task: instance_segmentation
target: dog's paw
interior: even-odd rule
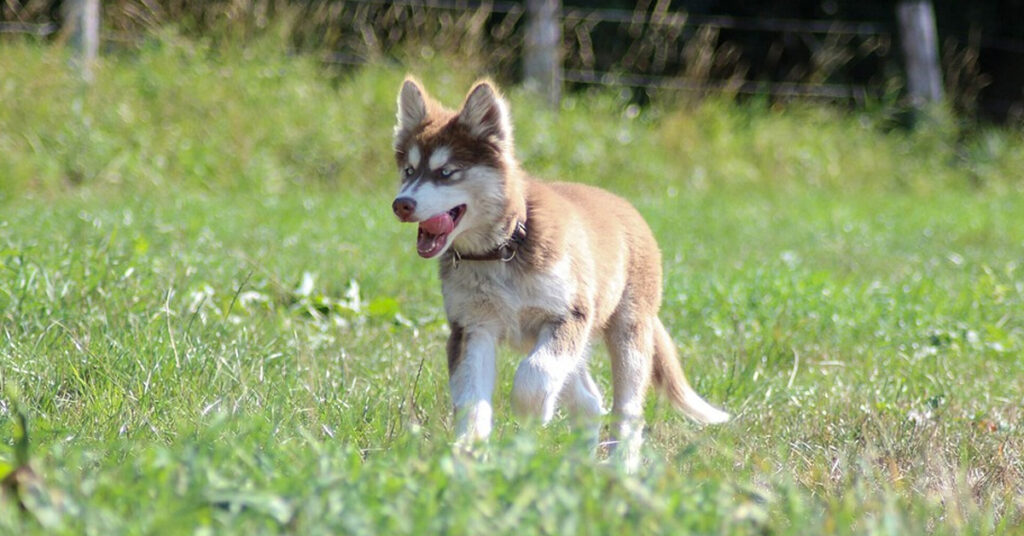
[[[484,443],[476,441],[456,441],[452,446],[452,457],[457,468],[464,469],[468,466],[487,461],[489,457]]]

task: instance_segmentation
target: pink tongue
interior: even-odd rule
[[[423,258],[429,258],[438,254],[444,247],[447,236],[454,228],[454,223],[449,213],[442,213],[427,220],[420,222],[417,243],[417,251]]]
[[[451,232],[454,228],[454,224],[450,213],[444,212],[419,223],[419,227],[428,233],[435,235],[446,234]]]

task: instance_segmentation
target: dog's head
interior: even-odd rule
[[[481,252],[495,247],[500,231],[496,231],[508,218],[512,201],[519,191],[514,187],[515,163],[507,104],[490,81],[478,82],[469,92],[461,108],[456,112],[443,108],[430,98],[420,84],[412,78],[406,78],[398,97],[397,124],[394,137],[394,147],[401,185],[391,208],[402,222],[418,222],[417,253],[424,258],[436,257],[454,245],[459,252]]]

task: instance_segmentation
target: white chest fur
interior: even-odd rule
[[[575,297],[577,283],[572,276],[570,258],[565,257],[544,270],[521,272],[502,262],[464,262],[446,274],[442,281],[442,289],[448,319],[468,329],[479,327],[491,332],[515,346],[530,346],[536,337],[536,332],[545,321],[568,314]]]

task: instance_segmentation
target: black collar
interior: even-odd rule
[[[454,267],[457,267],[459,262],[464,261],[492,261],[499,260],[503,262],[508,262],[515,258],[519,249],[525,242],[527,235],[526,224],[520,220],[516,220],[513,232],[506,241],[490,251],[480,254],[463,254],[452,248],[450,256]]]

